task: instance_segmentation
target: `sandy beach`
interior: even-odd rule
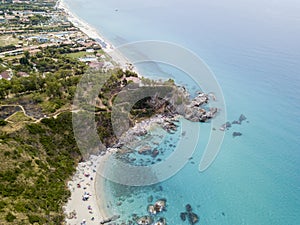
[[[105,194],[103,180],[96,172],[100,163],[106,156],[91,156],[89,160],[84,162],[79,163],[76,172],[71,181],[68,182],[68,187],[71,192],[71,196],[68,202],[64,207],[64,210],[67,216],[66,223],[68,225],[91,224],[98,224],[102,221],[114,216],[107,213],[106,207]],[[131,64],[126,57],[125,57],[100,35],[97,30],[92,27],[74,14],[62,0],[57,2],[57,8],[64,10],[69,21],[89,37],[97,41],[105,52],[118,64],[118,66],[124,69],[128,69]]]
[[[67,225],[88,224],[98,224],[102,221],[110,218],[114,216],[107,208],[108,203],[105,197],[105,190],[104,179],[98,171],[105,169],[105,163],[108,157],[116,151],[112,148],[107,150],[107,154],[98,156],[92,155],[87,161],[79,163],[77,167],[76,172],[71,181],[68,182],[68,187],[71,192],[71,196],[68,202],[64,207],[64,210],[67,216],[66,223]],[[163,123],[166,118],[157,114],[155,117],[139,122],[120,137],[120,142],[126,144],[136,133],[140,133],[144,131],[149,131],[154,125]]]
[[[99,189],[104,188],[104,184],[100,183],[104,180],[97,178],[97,169],[103,157],[101,156],[91,156],[88,161],[79,163],[76,172],[71,181],[68,182],[68,187],[71,192],[71,196],[68,202],[65,206],[64,209],[67,216],[66,223],[67,225],[90,224],[98,224],[102,221],[110,217],[104,206],[106,202],[104,198],[104,190]],[[101,193],[101,199],[98,199],[96,191],[97,186],[97,192]]]
[[[71,196],[68,202],[64,207],[64,210],[66,214],[66,224],[71,225],[98,224],[102,221],[110,218],[115,215],[110,214],[107,209],[107,203],[105,199],[104,180],[97,172],[101,163],[109,154],[104,155],[106,156],[91,156],[87,161],[79,163],[77,167],[76,172],[71,181],[68,182],[68,187],[71,192]],[[126,57],[111,44],[102,37],[95,28],[92,27],[70,11],[68,7],[63,0],[57,2],[57,8],[64,10],[69,21],[89,37],[97,41],[101,45],[103,50],[117,63],[119,67],[125,69],[129,68],[139,74],[135,67],[132,67],[132,65]],[[161,116],[139,123],[129,131],[128,135],[138,131],[150,129],[152,123],[162,122]]]
[[[64,10],[66,14],[68,19],[74,26],[78,28],[89,37],[97,41],[101,46],[104,52],[105,52],[111,57],[113,61],[117,63],[120,68],[127,69],[131,68],[132,70],[132,63],[117,49],[110,43],[94,28],[89,24],[75,14],[71,11],[70,10],[67,5],[63,0],[59,0],[57,4],[57,8],[60,9]],[[138,73],[138,72],[134,66],[133,70]]]

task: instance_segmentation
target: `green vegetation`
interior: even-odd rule
[[[68,53],[67,56],[74,59],[78,59],[87,55],[87,52],[85,51],[79,51],[81,52]]]
[[[51,18],[49,17],[48,17],[40,15],[35,15],[29,18],[31,24],[34,25],[42,24],[49,20]]]
[[[36,4],[18,3],[19,4],[1,3],[0,6],[0,11],[15,11],[13,10],[24,11],[28,10],[35,11],[39,11],[39,12],[47,10],[53,10],[54,4],[55,6],[55,1],[51,2],[49,2],[46,4],[41,1],[38,1],[34,3]]]
[[[72,175],[75,169],[75,165],[80,159],[80,154],[75,141],[72,130],[72,117],[71,113],[63,113],[56,119],[43,119],[40,124],[29,124],[20,130],[10,134],[1,133],[0,146],[0,156],[2,160],[0,171],[0,224],[31,224],[35,223],[42,224],[60,224],[63,220],[62,204],[66,202],[70,194],[66,186],[66,182]]]
[[[19,51],[18,56],[7,56],[0,59],[0,72],[7,71],[13,75],[11,80],[0,79],[0,104],[2,112],[0,122],[0,157],[2,161],[0,169],[0,224],[61,224],[64,219],[62,207],[70,195],[66,183],[74,173],[77,162],[82,159],[73,134],[71,106],[76,91],[78,91],[78,98],[87,99],[86,93],[96,87],[98,98],[93,102],[83,101],[81,105],[83,109],[80,113],[90,112],[94,113],[99,137],[106,146],[112,146],[116,140],[111,122],[112,109],[117,97],[125,86],[133,82],[130,78],[137,77],[136,73],[119,69],[103,72],[88,71],[85,63],[79,62],[78,58],[87,55],[82,46],[75,41],[71,43],[54,46],[37,45],[37,41],[27,41],[29,45],[35,45],[32,53]],[[15,21],[4,24],[9,34],[13,30],[22,30],[20,36],[35,34],[39,36],[38,32],[59,31],[65,30],[68,24],[47,24],[48,17],[36,14],[19,24],[20,18],[17,14]],[[35,12],[52,12],[55,1],[48,1],[40,0],[29,3],[7,4],[0,4],[0,11],[13,15],[15,11],[31,10]],[[165,103],[152,106],[150,97],[137,102],[130,114],[131,126],[136,118],[149,117],[159,110],[164,110]],[[18,38],[9,36],[2,36],[0,40],[0,51],[16,50]],[[91,72],[81,90],[76,89],[84,74]],[[159,84],[147,79],[142,79],[143,83],[149,86]],[[173,90],[163,87],[163,95],[169,94]],[[174,81],[170,80],[159,85],[174,85]],[[99,46],[93,46],[99,53],[104,53]],[[131,84],[131,89],[134,90],[139,84]],[[132,92],[132,99],[140,93]],[[108,56],[107,60],[112,60]],[[5,41],[9,38],[9,42]]]
[[[3,35],[1,36],[0,37],[0,46],[10,46],[18,44],[19,40],[17,38],[13,38],[9,35]]]
[[[1,119],[0,120],[0,126],[4,126],[8,124],[7,123],[5,120]]]
[[[25,113],[22,112],[17,112],[15,113],[6,119],[8,120],[8,121],[13,123],[28,122],[32,121],[32,119],[23,114]]]
[[[81,158],[73,133],[71,112],[62,112],[56,119],[52,118],[42,119],[40,123],[35,123],[22,112],[16,112],[7,119],[10,123],[3,120],[0,121],[0,158],[4,161],[0,169],[0,224],[61,224],[64,218],[62,207],[65,203],[70,195],[70,193],[66,186],[66,181],[71,177],[74,172],[76,164]],[[64,99],[65,95],[64,82],[71,82],[69,87],[73,87],[79,80],[74,81],[73,78],[80,78],[80,76],[70,75],[70,76],[59,74],[53,80],[47,76],[43,78],[37,75],[32,75],[29,77],[18,78],[5,84],[10,86],[11,89],[24,90],[18,87],[24,85],[24,89],[30,89],[33,93],[25,94],[16,92],[17,96],[13,98],[2,99],[6,102],[23,102],[26,98],[31,99],[32,105],[43,105],[54,112],[65,104]],[[119,68],[105,73],[100,71],[93,79],[103,85],[100,94],[106,98],[99,98],[99,102],[107,100],[106,104],[99,105],[95,105],[87,103],[86,110],[93,110],[93,107],[97,107],[96,118],[98,133],[102,141],[108,146],[112,145],[116,141],[111,122],[111,107],[113,97],[119,92],[126,82],[123,81],[128,77],[137,75],[129,71],[122,72]],[[44,101],[47,97],[50,101]],[[59,88],[54,88],[57,84]]]
[[[70,103],[74,96],[77,85],[82,75],[86,70],[86,65],[75,59],[62,55],[61,52],[68,51],[66,47],[47,47],[40,52],[33,56],[32,56],[26,51],[21,59],[9,62],[6,62],[7,66],[12,69],[13,73],[17,74],[21,71],[29,74],[29,77],[14,76],[11,81],[3,80],[5,79],[0,80],[0,103],[4,104],[10,102],[18,101],[18,99],[29,99],[31,104],[34,103],[38,103],[39,107],[46,113],[52,113],[63,106]],[[35,72],[33,72],[33,67],[37,68]],[[12,99],[12,95],[16,97],[16,99]]]

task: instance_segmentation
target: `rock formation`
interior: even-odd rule
[[[198,215],[193,212],[192,209],[191,205],[189,204],[188,204],[185,206],[186,212],[182,212],[180,213],[180,217],[182,221],[186,221],[187,218],[189,222],[189,224],[193,225],[197,223],[199,220],[199,219]]]

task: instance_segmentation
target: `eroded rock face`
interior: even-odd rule
[[[187,119],[193,122],[206,122],[206,121],[211,119],[215,116],[218,111],[217,108],[209,108],[208,110],[201,107],[209,102],[209,96],[206,94],[200,92],[190,103],[185,105],[184,108],[184,113],[182,114],[181,115],[185,117]]]
[[[168,115],[180,115],[189,120],[193,122],[205,122],[211,119],[215,116],[218,111],[216,108],[209,108],[205,109],[204,107],[209,101],[211,99],[209,95],[198,91],[198,95],[194,99],[190,100],[188,92],[184,88],[176,87],[169,95],[164,98],[164,102],[160,99],[156,97],[153,97],[150,102],[150,104],[153,108],[157,110],[161,107],[164,109],[164,112],[167,112]]]

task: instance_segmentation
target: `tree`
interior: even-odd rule
[[[61,93],[62,94],[60,90],[61,88],[61,84],[55,81],[47,81],[46,83],[47,87],[46,92],[47,94],[50,98],[61,97]]]
[[[10,211],[6,216],[5,218],[7,222],[13,222],[16,218],[15,214],[14,216]]]
[[[24,57],[22,57],[22,59],[21,57],[19,61],[21,65],[29,65],[29,61],[28,58]]]
[[[29,60],[30,59],[30,55],[29,51],[25,51],[24,54],[25,58]]]
[[[8,96],[9,92],[11,88],[11,83],[8,81],[4,79],[0,80],[0,99],[3,99]]]

